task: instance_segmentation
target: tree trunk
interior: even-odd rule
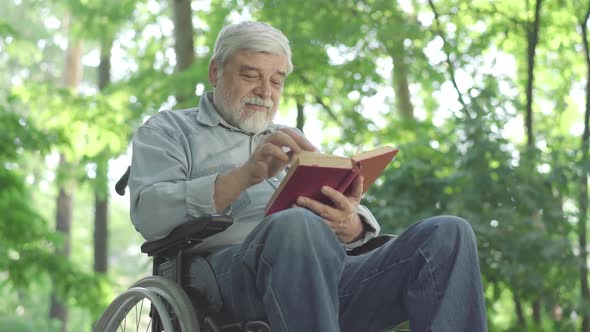
[[[101,42],[100,55],[100,60],[98,68],[98,85],[99,91],[103,91],[107,86],[110,82],[111,60],[111,51],[113,43],[113,39],[107,38]]]
[[[97,166],[95,184],[95,216],[94,239],[94,271],[100,273],[106,273],[108,270],[108,263],[107,259],[108,255],[108,189],[108,179],[107,175],[108,171],[108,158],[97,160]]]
[[[191,0],[171,0],[173,13],[174,33],[175,43],[174,47],[176,55],[176,72],[180,72],[185,70],[191,66],[195,57],[193,37],[192,11],[191,6]],[[190,85],[188,87],[178,89],[176,93],[176,99],[179,104],[194,96],[194,86]]]
[[[302,102],[298,100],[297,100],[296,104],[297,110],[296,127],[303,132],[303,128],[305,123],[304,106]]]
[[[56,230],[61,233],[64,239],[63,244],[63,250],[59,254],[63,255],[65,260],[69,259],[71,252],[71,231],[73,191],[72,187],[63,181],[64,175],[68,173],[71,168],[64,155],[60,154],[58,170],[59,191],[56,204]],[[62,322],[61,329],[62,332],[67,332],[67,308],[56,293],[52,293],[51,296],[50,318],[59,320]]]
[[[541,308],[542,308],[540,299],[537,299],[533,301],[532,306],[532,310],[533,322],[539,326],[540,326],[541,320]]]
[[[96,173],[94,193],[95,197],[95,212],[94,235],[94,272],[104,273],[108,272],[108,209],[109,204],[108,197],[108,156],[105,152],[98,157],[96,163]],[[111,55],[112,39],[108,38],[101,42],[101,53],[100,62],[98,68],[98,85],[99,91],[103,91],[107,87],[110,82]]]
[[[71,232],[73,191],[75,185],[71,178],[72,168],[71,162],[67,160],[65,154],[61,153],[57,173],[58,195],[56,205],[56,230],[62,234],[64,238],[64,247],[61,253],[65,259],[69,259],[70,255]],[[82,52],[82,42],[69,39],[68,46],[65,56],[65,63],[63,81],[65,87],[75,90],[79,85],[82,74],[81,58]],[[62,321],[61,332],[67,332],[67,309],[65,305],[57,295],[53,292],[51,296],[50,318]],[[64,19],[64,26],[69,27],[69,18]]]
[[[68,48],[66,51],[66,59],[64,71],[64,86],[72,90],[76,90],[80,83],[82,75],[82,67],[81,63],[82,57],[82,42],[77,40],[70,40],[69,43]]]
[[[589,171],[588,166],[590,162],[589,150],[590,148],[590,51],[587,28],[590,17],[590,5],[587,9],[585,17],[580,22],[586,67],[586,93],[584,121],[584,129],[581,142],[582,158],[581,163],[582,167],[581,178],[579,182],[581,187],[578,199],[579,213],[578,231],[580,251],[580,279],[582,303],[590,303],[590,292],[588,284],[588,262],[587,241],[587,228],[589,199],[588,186],[588,177]],[[587,310],[583,310],[581,332],[590,332],[590,318]]]
[[[535,143],[533,117],[533,103],[534,71],[536,52],[540,27],[540,17],[542,0],[535,0],[534,17],[534,22],[526,24],[527,38],[527,79],[525,91],[526,96],[525,113],[525,126],[527,142],[527,148],[531,151],[535,147]],[[539,297],[533,300],[532,306],[533,322],[540,325],[540,317],[541,303]],[[536,163],[532,153],[529,157],[529,167],[534,168]],[[531,211],[532,216],[532,220],[540,220],[540,216],[535,212]]]
[[[414,110],[409,89],[408,74],[408,66],[404,55],[405,49],[400,49],[402,50],[390,52],[393,62],[393,87],[395,92],[397,109],[402,118],[407,119],[414,119]],[[403,41],[401,41],[397,47],[403,48]]]
[[[526,319],[524,313],[523,307],[519,296],[515,293],[513,293],[513,299],[517,316],[518,325],[521,329],[526,327]]]
[[[534,69],[536,50],[540,26],[540,15],[542,0],[536,0],[535,5],[535,15],[532,25],[527,25],[527,74],[526,97],[526,104],[525,125],[527,137],[527,145],[529,148],[534,147],[533,118],[533,114],[532,110],[533,104]]]

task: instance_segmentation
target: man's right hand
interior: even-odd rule
[[[274,176],[287,165],[294,156],[300,153],[304,150],[309,151],[318,151],[307,139],[296,130],[289,128],[284,128],[269,135],[265,139],[256,149],[245,164],[218,176],[215,182],[214,195],[215,207],[217,211],[222,211],[243,191],[254,185],[259,183],[270,177]],[[288,148],[288,152],[284,152],[283,148]]]
[[[283,128],[265,137],[267,138],[258,146],[249,159],[241,168],[247,178],[246,183],[250,186],[260,183],[266,179],[274,176],[281,170],[288,165],[292,158],[304,151],[318,151],[307,139],[296,130],[289,128]]]

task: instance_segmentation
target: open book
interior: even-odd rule
[[[291,207],[299,196],[308,197],[326,204],[331,204],[331,200],[321,193],[322,186],[329,186],[345,194],[358,175],[364,176],[363,189],[364,194],[396,155],[399,150],[388,146],[384,146],[376,149],[361,153],[350,158],[304,151],[292,162],[285,177],[267,204],[265,216]]]

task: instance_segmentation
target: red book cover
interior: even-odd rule
[[[352,158],[347,158],[330,155],[308,152],[304,152],[292,163],[287,174],[269,201],[265,216],[291,207],[299,196],[309,197],[325,204],[331,204],[330,200],[321,193],[321,186],[328,186],[344,193],[359,174],[365,176],[363,193],[367,191],[369,187],[383,171],[399,150],[388,147],[384,147],[360,154]]]
[[[386,146],[355,155],[352,159],[358,162],[362,165],[360,175],[364,176],[363,189],[363,195],[370,187],[400,150]]]

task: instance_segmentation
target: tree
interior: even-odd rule
[[[72,221],[72,206],[74,183],[72,177],[75,165],[70,161],[66,155],[62,151],[59,158],[59,165],[57,171],[57,175],[58,196],[56,202],[56,230],[63,234],[64,242],[61,254],[67,259],[70,255],[71,237],[70,233]],[[75,91],[79,84],[81,79],[81,67],[82,46],[81,41],[71,38],[68,42],[68,46],[66,51],[63,83],[66,88]],[[51,298],[50,318],[60,320],[62,323],[61,332],[67,332],[67,310],[65,304],[54,293]],[[70,18],[69,16],[65,18],[65,26],[68,27]]]
[[[107,273],[108,269],[108,208],[109,204],[108,189],[108,161],[110,156],[105,151],[99,155],[96,161],[95,196],[94,250],[94,272]],[[98,68],[98,85],[99,91],[104,91],[110,82],[111,58],[112,39],[108,37],[102,39],[100,46],[100,62]]]
[[[584,53],[584,58],[586,66],[586,78],[585,95],[584,130],[582,136],[580,149],[581,153],[580,168],[580,187],[578,201],[579,217],[578,217],[580,257],[580,282],[582,303],[586,306],[590,303],[590,292],[588,284],[587,224],[589,199],[588,194],[588,177],[590,166],[590,159],[589,155],[590,143],[590,51],[588,31],[588,27],[590,19],[590,4],[583,17],[579,22],[579,27],[581,31]],[[587,307],[584,307],[581,331],[586,332],[590,331],[590,318]]]
[[[174,48],[176,56],[176,72],[181,72],[187,69],[193,64],[195,56],[194,47],[194,33],[192,21],[193,13],[190,0],[170,0],[172,5],[174,28]],[[180,105],[186,100],[194,95],[194,85],[189,85],[186,87],[182,86],[178,88],[176,96],[177,101]]]

